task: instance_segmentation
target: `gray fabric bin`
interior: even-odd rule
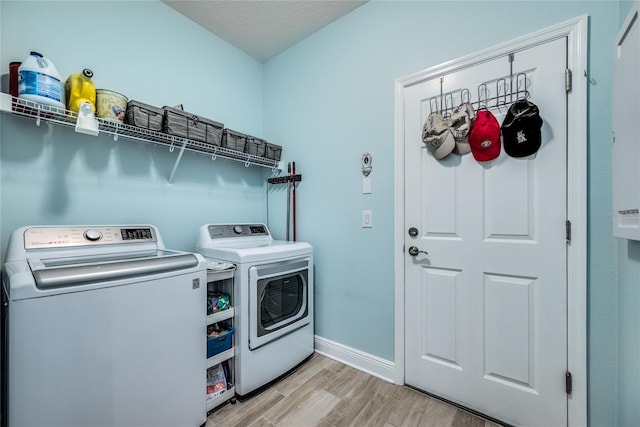
[[[127,105],[124,122],[128,124],[142,128],[160,132],[164,131],[163,130],[164,110],[161,108],[152,106],[135,100],[130,100]]]
[[[164,107],[164,131],[168,134],[183,138],[216,146],[221,146],[222,134],[224,126],[223,124],[182,110],[170,107]]]
[[[225,128],[223,132],[222,142],[222,146],[230,149],[236,151],[244,153],[245,149],[245,145],[247,140],[247,136],[245,134]]]
[[[259,157],[265,157],[265,147],[266,141],[262,139],[255,137],[247,135],[247,139],[245,148],[245,152],[248,154]]]
[[[273,160],[280,161],[282,148],[281,146],[267,142],[265,144],[265,158]]]

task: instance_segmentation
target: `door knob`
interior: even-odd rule
[[[415,246],[410,246],[408,250],[408,252],[411,256],[415,257],[416,256],[420,253],[425,253],[423,254],[428,255],[428,252],[421,250],[420,250]]]

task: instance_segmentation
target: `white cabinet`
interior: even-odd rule
[[[612,107],[613,146],[612,151],[613,235],[622,238],[640,240],[640,50],[640,24],[638,16],[640,2],[635,2],[616,39],[613,80]]]
[[[207,367],[207,377],[209,377],[210,370],[216,370],[218,365],[224,366],[225,379],[227,385],[226,390],[214,397],[207,399],[206,407],[208,412],[228,401],[235,404],[235,365],[234,361],[235,353],[235,333],[230,333],[231,346],[227,350],[225,345],[222,351],[207,358],[206,369]],[[220,271],[212,270],[208,270],[207,275],[207,294],[217,292],[229,295],[229,308],[207,315],[207,328],[215,324],[220,323],[234,328],[235,309],[233,306],[234,302],[234,273],[235,269],[229,269]],[[227,340],[223,340],[224,344],[228,344]],[[209,300],[207,300],[207,306],[209,306]]]

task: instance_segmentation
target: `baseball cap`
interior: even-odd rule
[[[461,104],[453,109],[451,116],[449,119],[451,129],[454,136],[456,147],[455,145],[454,153],[462,155],[470,152],[471,150],[468,139],[469,133],[471,129],[473,120],[475,119],[475,111],[470,103],[466,102]]]
[[[500,126],[494,115],[487,109],[477,111],[477,115],[468,137],[471,150],[473,156],[476,160],[481,162],[493,160],[500,155],[501,147],[501,139],[500,141],[501,131]]]
[[[525,157],[537,152],[541,145],[541,129],[543,121],[539,114],[539,110],[537,106],[531,102],[525,99],[519,99],[509,108],[502,125],[503,142],[505,151],[509,155],[513,157]]]
[[[422,139],[428,149],[436,159],[440,160],[450,154],[455,149],[455,140],[453,134],[450,129],[447,122],[441,114],[437,112],[431,114],[427,119],[423,126]]]

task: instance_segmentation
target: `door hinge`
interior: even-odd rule
[[[571,221],[567,220],[565,225],[566,227],[566,243],[571,243]]]
[[[566,69],[565,72],[565,89],[566,93],[567,93],[571,92],[572,88],[572,72],[570,69]]]
[[[565,380],[566,394],[571,395],[572,393],[572,376],[571,372],[567,371],[565,376]]]

